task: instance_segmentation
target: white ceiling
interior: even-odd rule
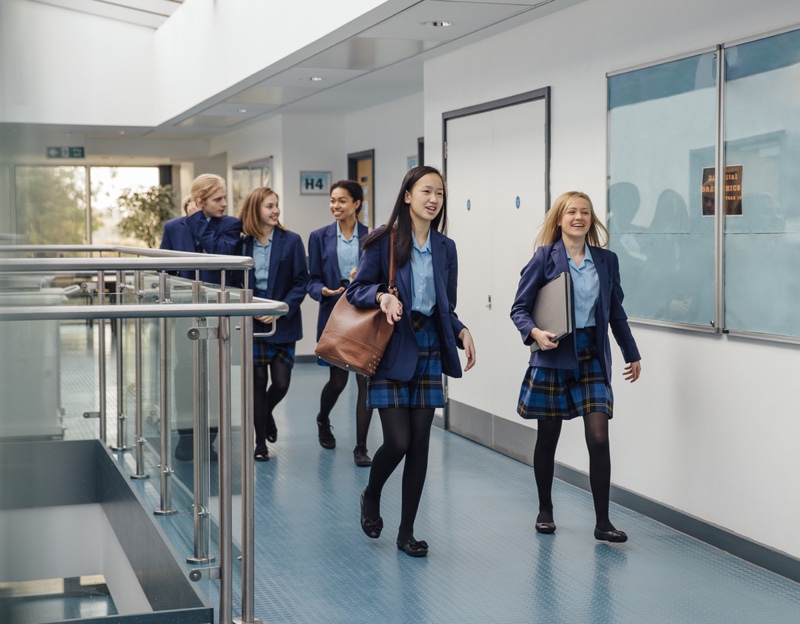
[[[156,29],[164,23],[181,4],[184,0],[32,0],[32,1],[99,16],[120,21],[131,23]]]
[[[410,6],[403,2],[388,18],[362,16],[357,23],[348,25],[226,90],[154,128],[77,128],[83,136],[118,138],[120,134],[162,139],[181,138],[205,139],[237,129],[276,114],[291,113],[335,114],[352,112],[421,92],[423,88],[423,64],[425,60],[576,4],[585,0],[421,0]],[[126,21],[139,19],[156,29],[180,4],[181,0],[33,0]],[[452,23],[446,27],[430,26],[433,21]],[[64,132],[77,129],[64,127]]]

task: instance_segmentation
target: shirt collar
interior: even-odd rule
[[[358,220],[356,223],[354,229],[353,234],[350,240],[346,239],[341,231],[340,222],[336,221],[337,236],[341,239],[348,243],[352,242],[354,240],[358,240]]]
[[[430,242],[430,232],[425,242],[421,248],[419,246],[416,237],[412,235],[413,247],[421,253],[431,253]]]
[[[267,248],[272,242],[275,230],[274,227],[268,239],[266,244],[262,245],[254,235],[253,239],[254,243],[254,247]]]
[[[580,266],[576,265],[575,263],[569,254],[567,254],[568,259],[568,263],[578,269],[588,263],[594,264],[592,255],[588,243],[585,243],[584,250],[584,257],[582,261]]]

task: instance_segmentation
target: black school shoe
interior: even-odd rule
[[[319,444],[326,449],[334,449],[336,446],[336,441],[334,436],[332,433],[332,427],[329,422],[323,423],[318,420],[317,419]]]
[[[423,557],[427,556],[429,547],[425,541],[417,541],[412,537],[403,540],[399,539],[397,543],[398,550],[402,550],[408,555],[412,557]]]
[[[372,465],[372,461],[368,454],[366,446],[361,445],[357,445],[354,449],[353,453],[354,459],[355,464],[359,467],[368,467]]]
[[[628,537],[626,533],[620,530],[602,531],[595,527],[594,534],[595,539],[599,541],[606,541],[614,543],[622,543],[627,541]]]

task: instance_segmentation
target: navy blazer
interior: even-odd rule
[[[332,290],[338,290],[341,281],[338,261],[337,246],[338,240],[336,222],[318,229],[310,234],[308,246],[309,262],[309,279],[307,291],[309,296],[320,303],[317,327],[317,340],[319,340],[333,308],[341,295],[327,296],[322,296],[322,288],[326,287]],[[363,242],[368,233],[368,227],[360,222],[356,222],[359,244]],[[361,257],[361,249],[357,258]]]
[[[457,349],[464,347],[457,335],[466,327],[458,318],[456,312],[458,262],[455,242],[439,232],[432,229],[429,233],[433,264],[436,305],[433,317],[440,343],[443,373],[451,377],[462,377],[462,371]],[[419,349],[410,319],[412,304],[411,261],[396,269],[396,284],[404,311],[400,320],[396,323],[390,342],[377,370],[375,376],[398,381],[409,381],[414,375],[419,354]],[[350,303],[361,308],[379,308],[376,298],[378,291],[388,291],[390,251],[390,235],[363,250],[357,274],[345,293]]]
[[[611,380],[611,355],[608,331],[610,327],[626,362],[635,362],[641,359],[622,305],[624,295],[620,283],[618,258],[615,253],[602,248],[590,246],[591,252],[599,280],[599,297],[595,311],[596,335],[596,353],[607,382]],[[562,273],[569,272],[568,256],[563,241],[559,241],[537,248],[532,258],[522,271],[518,288],[511,311],[511,318],[521,334],[524,344],[529,345],[534,342],[530,332],[535,326],[531,314],[534,302],[540,288]],[[529,360],[529,366],[568,369],[578,367],[577,352],[573,333],[562,339],[556,349],[546,351],[538,350],[532,353]]]
[[[241,232],[241,223],[239,219],[231,216],[225,215],[207,220],[202,211],[198,210],[190,216],[178,217],[165,223],[160,249],[188,252],[203,252],[211,254],[234,254]],[[221,272],[217,270],[201,270],[200,275],[201,281],[209,283],[221,284]],[[192,270],[182,270],[177,272],[178,276],[190,279],[195,279],[196,272]]]
[[[286,343],[298,341],[303,337],[302,327],[301,304],[305,297],[308,279],[305,250],[301,238],[298,234],[275,227],[273,231],[272,248],[270,255],[269,276],[265,298],[286,303],[290,309],[287,314],[278,318],[276,334],[264,340],[271,343]],[[254,236],[242,236],[239,242],[237,255],[253,256]],[[254,321],[254,334],[271,331],[271,326]],[[255,268],[248,270],[248,288],[255,290]],[[233,286],[243,287],[242,271],[236,271]]]

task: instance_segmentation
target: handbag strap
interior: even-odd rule
[[[394,249],[395,235],[394,227],[390,233],[390,270],[388,290],[390,293],[399,298],[398,295],[398,291],[395,284],[395,280],[396,270]]]

